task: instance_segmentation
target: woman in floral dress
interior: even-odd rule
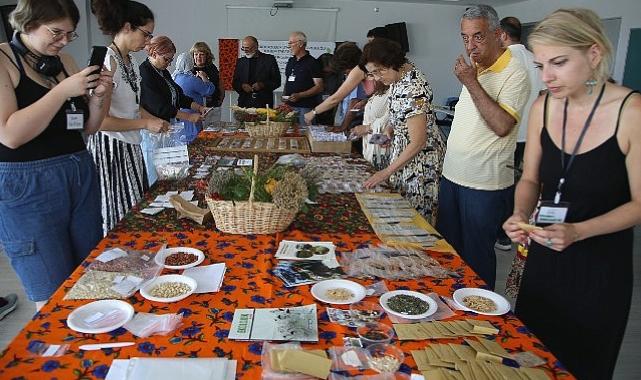
[[[361,63],[374,78],[390,86],[390,110],[388,134],[393,135],[390,147],[390,166],[377,172],[365,182],[365,187],[370,188],[383,181],[389,179],[392,185],[431,223],[435,223],[437,214],[439,181],[445,150],[445,144],[436,124],[431,104],[432,92],[424,74],[405,58],[405,54],[396,42],[386,39],[375,39],[364,47]]]

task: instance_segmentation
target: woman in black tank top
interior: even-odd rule
[[[558,10],[544,19],[528,37],[549,92],[535,102],[530,113],[523,175],[516,188],[514,214],[504,224],[505,233],[514,241],[530,245],[515,312],[528,327],[559,359],[566,368],[579,379],[604,379],[612,377],[628,316],[632,291],[632,227],[641,221],[641,132],[637,125],[641,115],[641,96],[626,88],[608,82],[611,48],[597,15],[586,9]],[[539,196],[542,204],[536,211],[539,228],[532,230],[523,225],[534,211]]]
[[[77,37],[75,30],[80,15],[72,0],[35,1],[20,0],[11,16],[12,25],[17,32],[10,43],[0,45],[0,97],[2,104],[0,115],[0,250],[8,255],[30,299],[36,302],[38,308],[87,255],[99,240],[99,201],[94,200],[93,192],[97,192],[95,167],[85,147],[81,132],[92,133],[98,130],[109,107],[112,77],[110,72],[92,73],[101,69],[96,66],[79,71],[71,58],[58,56],[60,50]]]

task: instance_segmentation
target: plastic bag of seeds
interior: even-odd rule
[[[85,273],[73,286],[66,294],[64,300],[83,299],[119,299],[126,298],[134,294],[149,278],[142,278],[133,273],[121,272],[111,272],[92,270]]]
[[[148,250],[133,250],[122,248],[111,248],[102,252],[86,269],[87,271],[120,272],[125,272],[144,279],[155,278],[162,270],[164,267],[156,263],[155,258],[156,253]]]

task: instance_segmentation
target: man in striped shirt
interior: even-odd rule
[[[511,54],[509,49],[502,48],[500,40],[501,32],[497,13],[492,7],[485,5],[476,5],[468,8],[461,18],[461,35],[470,63],[462,55],[457,58],[453,71],[463,86],[456,108],[445,156],[439,195],[439,208],[437,228],[454,247],[461,256],[493,290],[496,274],[496,260],[494,249],[497,229],[503,221],[510,189],[514,184],[513,161],[518,124],[530,90],[527,70]]]

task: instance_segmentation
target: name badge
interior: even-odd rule
[[[78,111],[66,110],[67,126],[67,130],[84,130],[84,114],[82,111]]]
[[[289,82],[294,82],[296,80],[296,76],[292,74],[292,75],[289,76],[288,79]]]
[[[567,202],[562,202],[556,203],[548,201],[543,201],[540,206],[536,222],[542,224],[549,224],[564,223],[565,221],[570,204]]]

